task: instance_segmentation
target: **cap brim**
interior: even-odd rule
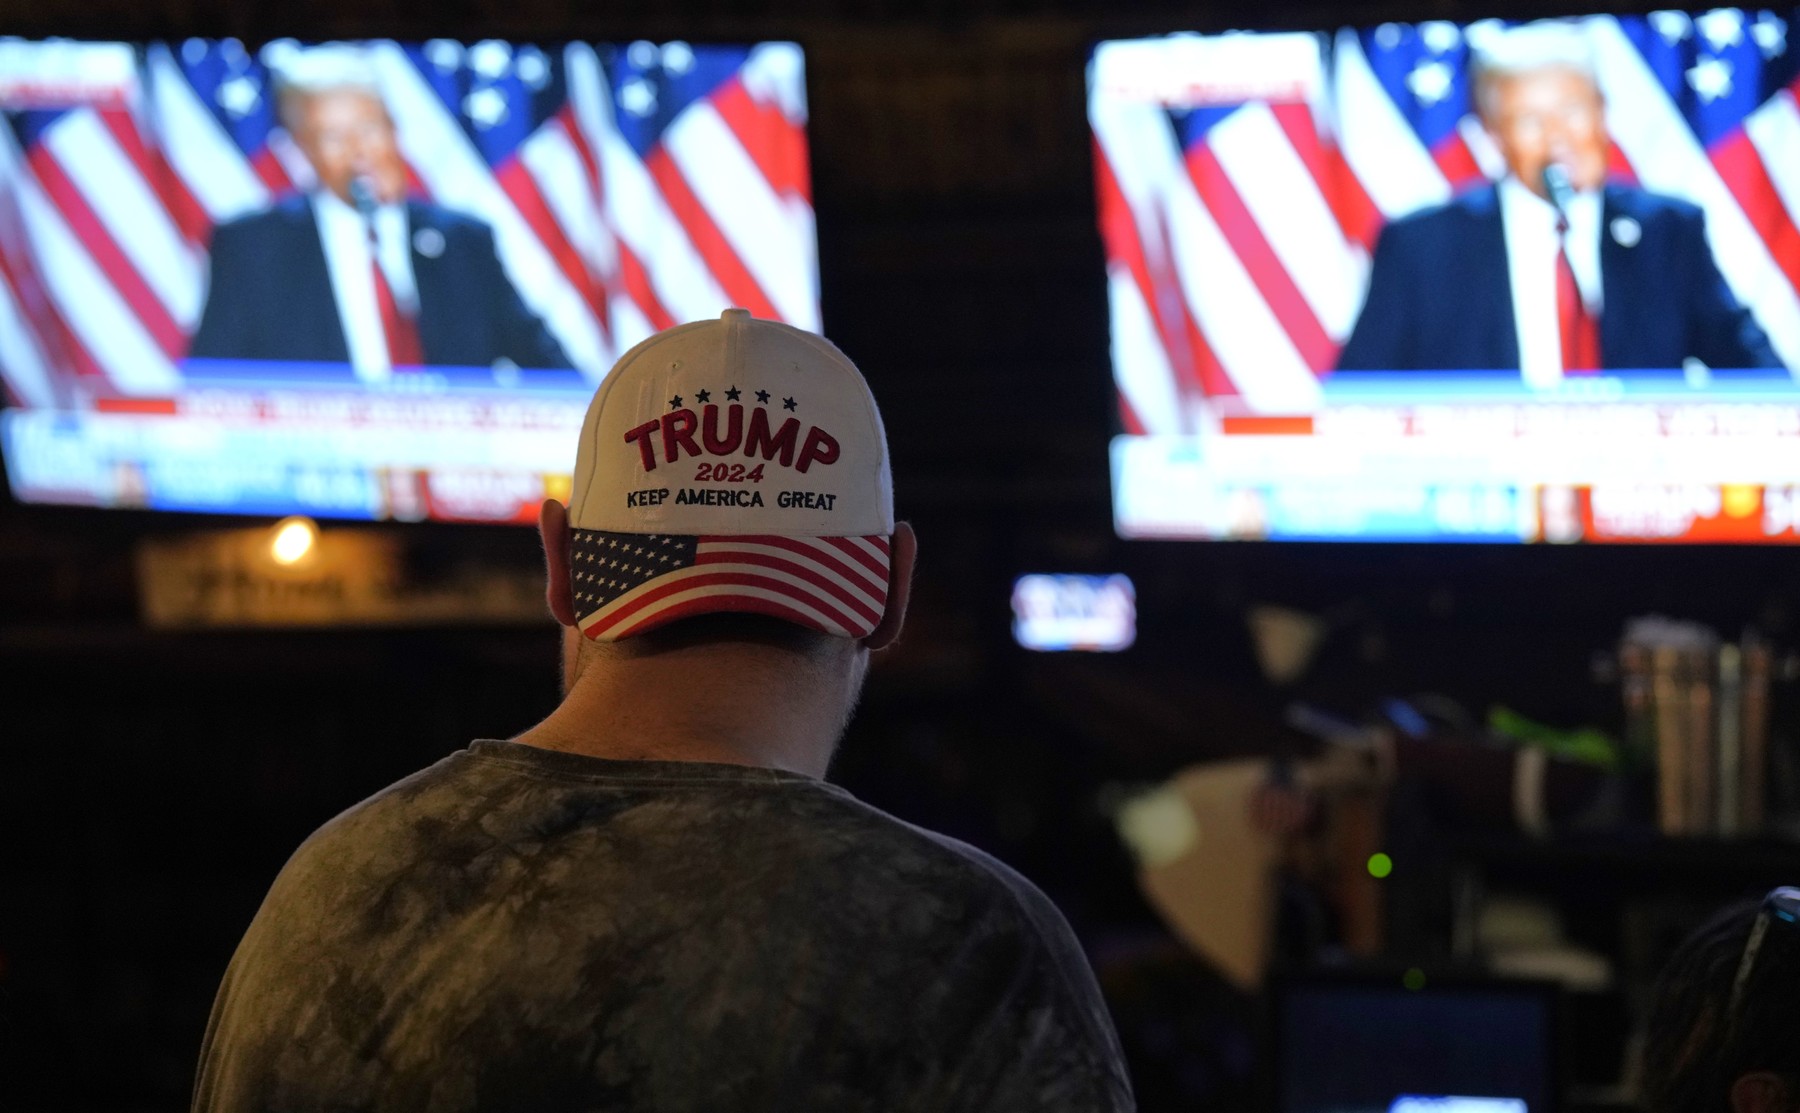
[[[597,640],[618,640],[696,615],[727,612],[763,614],[828,634],[852,638],[864,638],[874,630],[886,609],[890,547],[888,536],[800,537],[766,535],[686,535],[618,533],[573,528],[571,552],[573,589],[582,634]]]

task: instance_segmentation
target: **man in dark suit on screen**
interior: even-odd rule
[[[1781,367],[1764,332],[1728,288],[1710,251],[1701,209],[1687,202],[1605,180],[1608,146],[1603,103],[1589,46],[1575,27],[1535,24],[1499,34],[1475,54],[1474,93],[1480,118],[1507,162],[1503,179],[1387,225],[1376,245],[1366,303],[1339,358],[1338,370],[1422,370],[1519,369],[1527,384],[1552,387],[1566,374],[1603,369],[1675,368],[1694,358],[1713,368]]]
[[[189,354],[200,357],[349,363],[361,380],[380,380],[397,368],[425,365],[488,366],[504,360],[524,368],[568,368],[569,359],[541,321],[524,305],[498,259],[492,229],[478,219],[406,196],[406,171],[396,142],[395,129],[370,71],[356,62],[326,57],[284,76],[279,97],[282,121],[315,170],[317,187],[251,215],[218,226],[212,239],[208,299]]]

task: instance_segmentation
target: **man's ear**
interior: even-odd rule
[[[1741,1075],[1733,1083],[1728,1094],[1733,1113],[1786,1113],[1793,1108],[1788,1087],[1780,1076],[1771,1071],[1756,1071]]]
[[[573,627],[577,623],[571,575],[570,540],[566,506],[553,499],[547,499],[541,504],[538,525],[544,548],[547,578],[546,598],[551,614],[562,626]]]
[[[894,643],[900,634],[910,596],[910,587],[916,559],[916,537],[909,523],[902,521],[897,523],[891,540],[889,582],[886,609],[878,625],[860,644],[871,650],[883,649]]]

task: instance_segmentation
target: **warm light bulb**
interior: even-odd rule
[[[295,564],[311,552],[316,542],[318,533],[315,523],[304,517],[294,517],[283,520],[275,527],[270,546],[271,555],[276,562],[285,565]]]

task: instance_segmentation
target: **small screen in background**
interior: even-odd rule
[[[1019,577],[1013,590],[1014,636],[1019,646],[1036,651],[1082,651],[1111,652],[1126,649],[1134,642],[1136,634],[1135,590],[1129,578],[1121,574],[1109,575],[1031,574]]]
[[[1526,1103],[1516,1098],[1497,1098],[1454,1096],[1427,1096],[1407,1095],[1396,1100],[1386,1113],[1528,1113]]]

